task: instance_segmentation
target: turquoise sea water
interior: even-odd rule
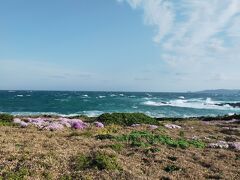
[[[240,113],[240,107],[229,105],[226,103],[236,103],[240,102],[240,93],[230,94],[202,93],[157,93],[123,92],[86,92],[64,91],[0,91],[0,112],[3,112],[22,115],[37,114],[49,114],[72,115],[84,114],[90,116],[96,116],[106,112],[141,112],[156,117],[182,117],[205,116],[212,116],[236,113]]]

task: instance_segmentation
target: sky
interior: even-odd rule
[[[5,90],[79,90],[102,91],[155,91],[159,92],[168,91],[196,91],[206,89],[240,89],[240,0],[234,0],[108,0],[41,0],[37,1],[29,0],[0,0],[0,89]]]

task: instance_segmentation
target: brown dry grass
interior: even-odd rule
[[[123,150],[119,152],[115,151],[108,146],[114,144],[113,140],[97,140],[94,136],[98,134],[103,134],[115,129],[110,134],[125,134],[135,130],[148,130],[147,126],[135,128],[129,127],[113,127],[102,129],[93,128],[85,130],[68,130],[51,132],[47,131],[40,131],[33,127],[24,129],[16,127],[0,126],[0,175],[5,175],[10,172],[15,173],[24,168],[27,172],[26,179],[66,179],[72,176],[79,179],[240,179],[240,154],[236,151],[224,149],[208,149],[210,148],[199,149],[191,147],[186,149],[172,148],[165,145],[155,145],[161,151],[146,153],[147,148],[137,147],[131,147],[124,144]],[[240,142],[240,137],[237,135],[230,135],[223,132],[221,125],[212,124],[207,125],[199,121],[183,121],[174,123],[182,126],[184,128],[169,130],[162,126],[159,130],[155,130],[155,133],[165,134],[175,138],[179,138],[181,133],[186,138],[191,139],[194,135],[206,142],[215,142],[219,140],[226,140],[228,137]],[[75,157],[79,154],[89,154],[94,151],[104,151],[116,155],[122,170],[109,171],[107,170],[88,169],[83,171],[75,171],[73,167]],[[179,171],[167,172],[163,169],[173,164],[181,169]],[[163,125],[168,122],[162,122]]]

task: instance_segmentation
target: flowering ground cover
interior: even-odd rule
[[[108,120],[107,122],[97,118],[91,120],[80,117],[69,118],[63,117],[13,117],[0,115],[0,179],[240,179],[240,155],[239,144],[240,140],[239,131],[240,126],[239,121],[216,121],[206,122],[188,119],[184,121],[177,121],[163,120],[155,124],[142,123],[136,122],[131,119],[127,121],[132,123],[128,125],[119,123],[115,124]],[[148,119],[153,123],[152,119]]]

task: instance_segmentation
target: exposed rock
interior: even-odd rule
[[[240,151],[240,142],[233,142],[229,143],[229,148],[230,148]]]
[[[171,129],[180,129],[182,127],[174,124],[166,124],[165,127]]]
[[[240,108],[240,102],[236,102],[238,103],[220,103],[215,105],[222,106],[230,106],[234,108]]]
[[[209,147],[212,148],[220,148],[227,149],[229,149],[227,148],[236,150],[240,151],[240,142],[232,142],[220,141],[216,143],[211,143],[207,146]]]
[[[224,141],[220,141],[216,143],[210,143],[208,146],[208,147],[213,148],[222,148],[226,149],[230,147],[229,146],[228,142]]]
[[[137,127],[141,125],[142,124],[132,124],[131,127]]]
[[[158,126],[154,125],[149,125],[149,128],[153,130],[158,128]]]

